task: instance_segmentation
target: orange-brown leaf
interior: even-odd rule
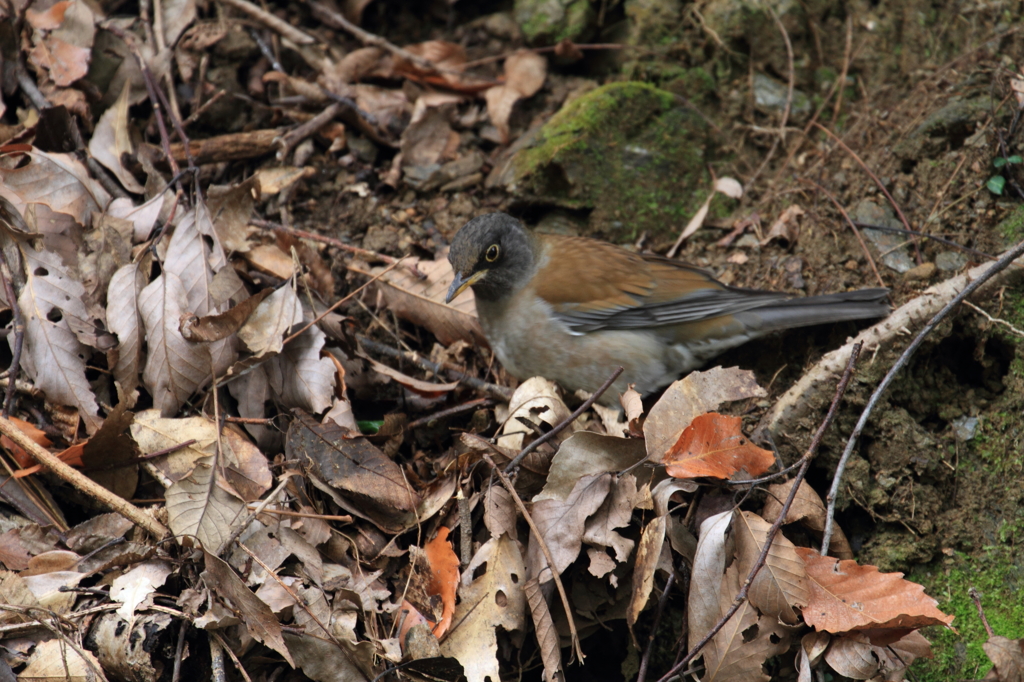
[[[424,550],[429,561],[431,569],[431,579],[428,585],[428,592],[441,598],[443,607],[442,619],[433,629],[434,634],[439,638],[444,635],[451,625],[456,603],[456,593],[459,582],[459,560],[447,538],[450,530],[442,525],[439,529],[436,537],[425,545]]]
[[[751,476],[756,476],[767,471],[775,461],[772,452],[755,447],[740,430],[741,418],[724,416],[716,413],[708,413],[696,417],[682,433],[676,443],[669,450],[664,459],[667,473],[676,478],[709,477],[727,479],[743,469]]]
[[[21,468],[26,468],[35,464],[35,459],[6,436],[0,436],[0,443],[12,456]],[[48,447],[52,444],[45,433],[31,424],[15,417],[10,417],[10,421],[14,423],[22,432],[39,445],[43,447]]]
[[[804,621],[819,631],[835,633],[882,628],[891,629],[913,629],[935,624],[950,625],[954,618],[937,610],[937,602],[924,594],[924,586],[903,579],[903,573],[880,573],[877,567],[868,565],[862,566],[851,560],[841,560],[821,556],[810,548],[796,548],[805,562],[810,588],[810,598],[803,612]]]

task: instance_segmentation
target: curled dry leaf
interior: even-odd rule
[[[786,208],[771,226],[767,235],[760,242],[761,246],[764,246],[774,239],[779,239],[791,244],[795,243],[799,230],[795,220],[806,213],[799,205],[794,204]]]
[[[128,126],[128,115],[130,84],[126,81],[121,93],[116,102],[101,115],[89,144],[89,150],[93,157],[112,172],[125,189],[135,194],[143,194],[144,188],[124,166],[122,162],[124,155],[131,155],[134,151],[130,140]]]
[[[612,474],[599,474],[580,477],[568,498],[563,500],[547,499],[534,502],[531,511],[534,522],[555,563],[554,570],[560,574],[577,558],[581,549],[586,520],[600,508],[607,496],[610,488]],[[548,564],[535,533],[531,532],[527,553],[527,564],[530,568],[530,575],[539,578],[542,584],[552,579]]]
[[[826,520],[826,508],[819,495],[805,480],[802,480],[785,520],[787,524],[800,522],[809,529],[819,532],[823,532]],[[795,480],[769,486],[768,493],[761,516],[771,524],[776,520]],[[830,553],[840,559],[853,559],[853,551],[840,527],[835,524],[833,538],[830,547]]]
[[[500,447],[519,451],[528,440],[532,441],[536,436],[533,429],[528,424],[546,424],[549,428],[558,424],[571,414],[560,397],[555,383],[541,377],[533,377],[520,384],[514,392],[509,404],[507,415],[496,411],[496,416],[503,424],[497,443]],[[579,428],[575,422],[555,438],[555,442],[563,441]]]
[[[110,196],[97,181],[93,179],[84,164],[72,155],[49,153],[32,148],[29,164],[16,168],[0,167],[0,193],[10,200],[23,213],[27,204],[42,204],[52,211],[68,215],[88,227],[93,212],[102,212],[110,202]]]
[[[433,630],[435,636],[439,638],[443,636],[451,626],[456,604],[456,593],[459,583],[459,559],[452,547],[451,543],[448,539],[449,529],[443,526],[438,531],[437,536],[425,545],[424,549],[430,566],[431,579],[428,585],[428,593],[438,595],[441,599],[443,607],[442,617]]]
[[[790,625],[798,624],[798,617],[793,607],[804,607],[809,601],[809,590],[803,562],[792,543],[781,534],[777,533],[770,548],[764,565],[751,584],[749,595],[750,602],[762,613],[777,618]],[[764,547],[771,524],[753,513],[743,511],[738,513],[734,523],[739,573],[745,578],[753,567]]]
[[[473,575],[486,562],[486,572],[479,578],[459,590],[460,599],[455,611],[453,628],[441,645],[441,653],[455,658],[463,665],[467,682],[484,682],[488,676],[492,681],[500,679],[497,655],[497,627],[508,632],[525,629],[526,597],[523,590],[526,573],[517,543],[505,534],[486,542],[475,555],[467,568],[467,573]]]
[[[285,345],[281,353],[266,364],[269,384],[282,404],[289,407],[296,407],[317,413],[322,412],[330,407],[335,396],[334,392],[337,375],[332,360],[321,357],[326,335],[314,325]]]
[[[914,629],[930,625],[950,625],[954,618],[939,611],[935,600],[924,594],[924,587],[903,579],[903,573],[880,573],[878,568],[870,565],[860,566],[854,561],[823,557],[813,550],[806,548],[797,548],[797,552],[804,560],[809,581],[810,597],[803,614],[805,622],[820,631],[839,633],[855,630],[878,629]]]
[[[654,577],[662,551],[667,527],[667,517],[659,516],[651,520],[644,529],[637,550],[632,582],[632,593],[627,612],[627,622],[631,631],[648,600],[654,584]]]
[[[768,395],[757,383],[752,372],[735,368],[716,367],[705,371],[693,372],[671,384],[651,410],[642,427],[647,446],[647,452],[653,462],[662,462],[665,454],[695,417],[708,412],[715,412],[723,403],[764,396]]]
[[[688,648],[692,649],[715,624],[720,616],[718,604],[722,580],[724,575],[727,556],[731,556],[732,552],[728,542],[728,531],[733,520],[731,510],[708,518],[701,524],[698,543],[693,563],[689,594],[687,600]]]
[[[454,277],[446,252],[441,252],[435,261],[408,259],[404,261],[418,268],[426,277],[422,280],[415,278],[406,268],[398,267],[387,273],[379,280],[379,290],[387,307],[399,317],[427,329],[444,345],[449,345],[458,340],[463,340],[471,344],[487,346],[486,340],[476,316],[476,307],[471,291],[467,291],[450,304],[445,304],[445,297]],[[383,269],[374,269],[374,275]]]
[[[740,429],[742,422],[741,417],[728,417],[713,412],[695,418],[665,455],[666,472],[673,477],[683,478],[709,477],[726,479],[743,470],[750,476],[757,476],[769,470],[775,462],[773,453],[753,445]]]
[[[560,638],[552,617],[543,591],[540,586],[538,579],[534,578],[525,583],[524,590],[530,609],[542,661],[544,665],[544,678],[546,682],[555,682],[562,679],[561,650]]]
[[[416,379],[370,358],[366,358],[373,370],[394,380],[417,395],[430,398],[436,398],[450,392],[459,386],[458,382],[437,383]]]
[[[507,144],[509,140],[509,121],[514,105],[519,99],[531,97],[543,86],[547,73],[547,63],[545,58],[531,50],[519,50],[505,60],[505,82],[501,85],[490,88],[485,93],[488,112],[493,123],[501,135],[503,142]]]
[[[64,0],[56,3],[47,11],[38,15],[40,23],[45,27],[34,32],[35,43],[28,56],[34,65],[47,70],[53,83],[60,87],[67,87],[87,74],[95,35],[94,16],[88,6],[82,3]]]
[[[140,314],[139,297],[146,284],[146,276],[151,258],[148,253],[137,263],[132,263],[121,267],[112,276],[108,287],[106,312],[108,328],[117,335],[118,345],[111,353],[116,359],[112,364],[114,377],[126,396],[132,394],[139,385],[139,376],[142,366],[143,322]]]
[[[186,340],[192,342],[211,342],[225,339],[238,331],[242,326],[253,314],[260,303],[271,294],[275,293],[275,289],[264,289],[222,313],[200,317],[193,314],[186,315],[180,320],[179,331]]]

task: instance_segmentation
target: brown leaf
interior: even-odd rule
[[[643,431],[646,441],[648,454],[653,462],[661,462],[669,448],[678,441],[680,435],[697,415],[715,411],[724,403],[756,397],[765,397],[767,393],[757,384],[752,372],[731,368],[716,367],[702,372],[694,372],[671,384],[651,410],[643,426]]]
[[[55,638],[38,644],[32,654],[27,666],[19,672],[18,679],[33,682],[61,681],[72,682],[99,682],[104,679],[98,674],[100,665],[92,652],[79,648],[89,658],[84,658],[78,651],[68,646],[59,639]]]
[[[408,259],[427,277],[419,281],[403,267],[393,269],[379,280],[379,289],[387,307],[399,317],[427,329],[445,346],[461,339],[471,344],[486,345],[486,339],[476,317],[475,303],[470,291],[465,292],[450,305],[443,302],[454,276],[445,252],[441,252],[434,261]]]
[[[0,436],[0,443],[12,456],[22,469],[35,465],[37,460],[6,436]],[[51,447],[52,443],[45,433],[31,424],[13,416],[9,420],[24,434],[39,445],[45,448]]]
[[[822,557],[812,549],[796,548],[805,563],[810,587],[810,599],[803,613],[805,622],[820,631],[836,633],[872,628],[911,629],[937,624],[950,625],[955,617],[946,615],[936,608],[937,602],[924,594],[924,587],[903,579],[903,573],[880,573],[875,566],[861,566],[853,561]]]
[[[128,431],[134,419],[134,414],[127,409],[129,404],[122,400],[108,415],[99,430],[83,445],[82,464],[90,478],[122,498],[130,499],[134,496],[138,481],[138,464],[132,461],[138,454],[137,448]]]
[[[562,679],[561,650],[560,638],[554,623],[543,591],[540,586],[538,579],[534,578],[525,583],[524,590],[530,609],[542,662],[544,666],[544,679],[548,682]]]
[[[350,436],[346,430],[331,424],[320,424],[302,410],[294,410],[295,418],[288,430],[285,451],[289,458],[297,458],[308,466],[311,473],[329,486],[336,494],[335,500],[348,511],[370,520],[386,532],[400,532],[416,522],[414,512],[420,500],[406,481],[398,466],[364,438]]]
[[[1024,682],[1024,639],[1013,640],[1000,636],[992,636],[982,646],[986,654],[992,662],[998,677],[999,682]]]
[[[767,234],[760,242],[761,246],[764,246],[774,239],[779,239],[790,244],[795,243],[800,230],[795,220],[806,213],[798,204],[793,204],[786,208],[771,226]]]
[[[665,455],[666,473],[677,478],[709,477],[726,479],[743,470],[750,476],[757,476],[769,470],[776,460],[771,452],[754,446],[740,430],[742,418],[709,413],[695,418]]]
[[[179,330],[186,340],[192,342],[209,342],[222,340],[237,332],[242,326],[253,314],[260,303],[271,294],[275,293],[275,289],[269,288],[261,291],[222,313],[200,317],[193,315],[187,315],[180,321]]]
[[[206,584],[239,618],[251,636],[280,654],[294,668],[295,663],[284,641],[280,624],[268,606],[257,598],[235,573],[229,565],[209,552],[205,550],[205,571],[200,575]]]
[[[33,149],[29,155],[30,163],[17,168],[6,168],[0,165],[0,180],[4,186],[5,194],[23,214],[27,204],[40,203],[52,210],[70,216],[88,227],[93,212],[101,212],[110,202],[110,196],[97,181],[93,180],[85,166],[72,155],[48,153]]]
[[[547,546],[555,563],[554,569],[560,574],[576,559],[581,549],[586,520],[600,508],[610,490],[611,474],[599,474],[581,477],[566,500],[544,499],[533,503],[531,513],[536,527]],[[531,532],[527,553],[527,563],[532,575],[540,579],[542,583],[552,580],[545,556],[541,550],[535,533]]]
[[[269,384],[283,405],[319,413],[329,408],[333,402],[336,374],[333,363],[330,359],[320,357],[326,335],[316,326],[312,326],[287,344],[279,355],[266,364]]]
[[[563,500],[570,494],[580,477],[588,475],[622,471],[635,465],[645,457],[644,445],[641,440],[607,436],[587,431],[579,431],[564,441],[551,461],[546,483],[541,493],[534,497],[534,502],[545,499],[556,499]]]
[[[799,522],[814,531],[823,532],[825,525],[827,510],[820,497],[806,481],[801,478],[801,482],[785,520],[786,524]],[[766,500],[761,516],[770,523],[774,523],[778,516],[795,480],[784,483],[771,485],[768,489],[769,494]],[[840,559],[853,559],[853,553],[845,536],[840,528],[836,524],[830,549],[830,553]]]
[[[472,575],[486,563],[486,572],[470,584],[461,587],[454,617],[454,626],[441,645],[441,654],[455,658],[462,664],[468,682],[484,682],[486,677],[495,680],[500,679],[497,657],[497,627],[507,631],[524,630],[525,623],[526,598],[522,587],[526,580],[526,572],[517,544],[506,535],[486,542],[475,555],[466,570],[467,575]]]
[[[303,315],[301,303],[292,286],[283,286],[276,290],[263,290],[271,292],[265,301],[260,300],[255,309],[238,331],[239,340],[258,358],[271,357],[279,353],[283,348],[284,339],[292,329],[303,322]]]
[[[512,496],[504,486],[495,482],[489,486],[484,495],[484,523],[494,539],[506,533],[513,539],[517,539],[517,525],[518,511]]]
[[[440,638],[447,632],[452,623],[452,619],[456,605],[456,593],[459,582],[459,559],[453,550],[451,543],[448,539],[449,529],[443,526],[438,529],[437,536],[425,545],[424,549],[430,565],[431,575],[431,580],[427,587],[430,593],[440,596],[443,606],[442,618],[434,629],[435,636]]]
[[[609,494],[600,508],[586,522],[583,539],[587,544],[598,547],[604,547],[612,549],[618,562],[627,562],[634,545],[634,541],[621,535],[614,529],[629,527],[634,507],[643,495],[638,489],[636,477],[630,473],[614,478]]]
[[[809,591],[804,565],[793,544],[778,532],[773,540],[764,565],[758,573],[750,587],[749,596],[750,602],[762,613],[777,618],[790,625],[798,624],[798,617],[792,607],[804,607],[809,601]],[[764,547],[771,524],[753,513],[744,511],[738,513],[735,524],[736,550],[739,573],[746,578]]]
[[[252,246],[249,240],[250,229],[248,225],[255,203],[261,198],[262,184],[259,175],[255,175],[247,180],[231,187],[211,186],[207,191],[207,205],[213,226],[224,249],[229,252],[244,253],[250,250]]]

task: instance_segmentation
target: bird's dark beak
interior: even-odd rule
[[[449,303],[456,298],[467,288],[478,282],[487,274],[488,270],[481,270],[474,273],[469,278],[464,278],[462,274],[457,272],[446,296],[445,303]]]

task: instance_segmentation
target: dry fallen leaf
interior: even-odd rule
[[[882,573],[874,566],[862,566],[853,561],[823,557],[811,549],[797,547],[797,552],[804,560],[809,581],[810,597],[802,615],[806,623],[820,631],[839,633],[855,630],[878,629],[910,630],[930,625],[950,625],[954,618],[939,611],[935,600],[924,594],[924,586],[902,579],[903,573]]]
[[[793,607],[805,607],[809,598],[809,590],[803,562],[792,543],[778,532],[773,541],[764,564],[751,585],[749,593],[750,602],[762,613],[777,618],[790,625],[798,624],[798,617]],[[771,524],[753,513],[743,511],[738,513],[734,523],[738,569],[744,578],[748,575],[764,547]]]
[[[1013,640],[1000,636],[992,636],[982,646],[986,654],[992,662],[999,682],[1024,682],[1024,639]]]
[[[488,89],[485,93],[488,111],[492,122],[498,130],[505,144],[509,141],[509,121],[514,105],[519,99],[531,97],[543,86],[547,73],[547,63],[545,58],[530,50],[519,50],[505,60],[505,82],[501,85]]]
[[[676,444],[671,447],[664,458],[667,474],[677,478],[711,477],[725,479],[743,470],[750,476],[757,476],[768,471],[775,462],[773,453],[753,445],[740,429],[742,421],[741,417],[729,417],[713,413],[697,416],[683,432]]]
[[[459,582],[459,558],[453,551],[451,543],[448,539],[449,529],[443,526],[438,531],[437,536],[425,545],[424,549],[430,564],[431,580],[428,586],[429,592],[440,596],[443,606],[442,618],[434,629],[435,636],[439,638],[443,636],[451,626],[453,616],[456,606],[456,593]]]

